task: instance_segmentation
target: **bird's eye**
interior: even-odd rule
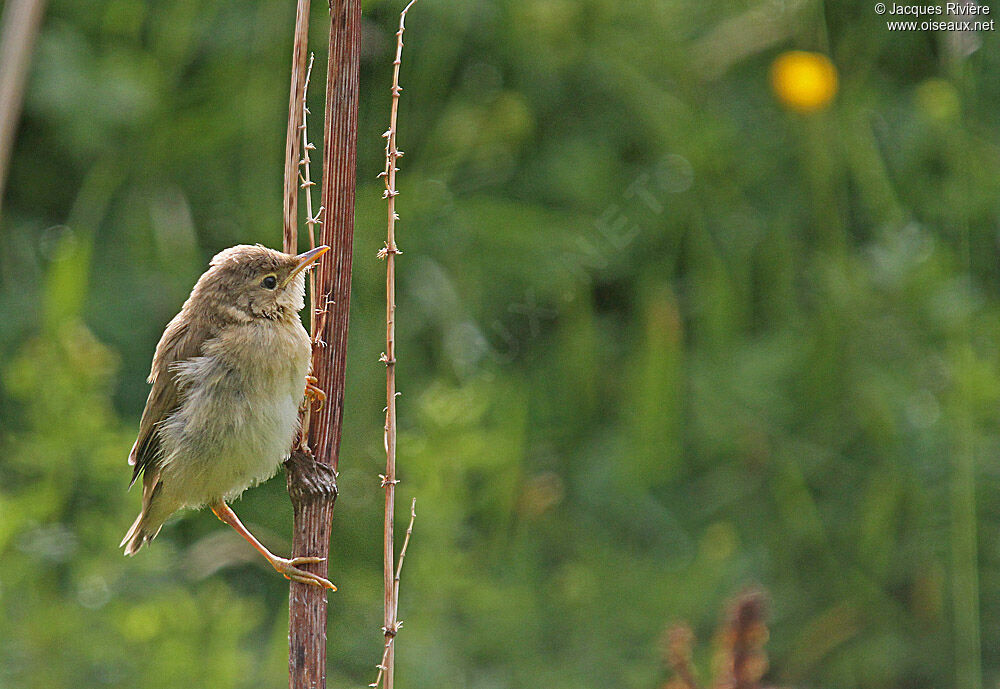
[[[267,275],[263,280],[261,284],[264,288],[269,289],[274,289],[277,284],[277,278],[273,275]]]

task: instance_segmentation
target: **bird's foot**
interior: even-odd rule
[[[334,591],[338,590],[330,581],[316,574],[298,568],[297,565],[314,564],[326,561],[321,557],[297,557],[288,559],[275,556],[270,561],[271,565],[286,578],[298,582],[317,586]]]
[[[309,375],[306,379],[304,395],[307,400],[309,405],[316,404],[315,410],[321,409],[327,398],[326,393],[315,384],[319,381],[316,377]]]

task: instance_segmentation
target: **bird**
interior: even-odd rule
[[[296,256],[258,245],[233,246],[216,254],[193,288],[178,314],[169,322],[155,350],[148,382],[152,385],[128,461],[133,468],[130,489],[142,477],[142,509],[120,545],[128,557],[157,536],[164,522],[179,509],[209,506],[215,515],[245,538],[280,573],[290,580],[336,590],[327,579],[299,567],[325,560],[308,556],[286,559],[273,554],[254,537],[227,504],[251,486],[271,477],[289,453],[299,428],[299,405],[324,401],[325,395],[310,374],[311,341],[298,315],[304,304],[305,274],[330,247],[320,246]]]

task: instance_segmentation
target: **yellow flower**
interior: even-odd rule
[[[772,88],[778,100],[787,108],[802,113],[809,113],[821,110],[828,106],[837,92],[838,84],[838,77],[836,68],[827,56],[819,53],[800,51],[788,51],[779,55],[772,64],[770,73]]]

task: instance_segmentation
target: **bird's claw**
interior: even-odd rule
[[[295,565],[323,563],[327,558],[306,556],[288,559],[284,558],[276,558],[271,563],[273,567],[287,579],[301,583],[313,585],[333,591],[337,590],[336,586],[325,578],[313,573],[300,569]]]
[[[309,401],[308,404],[316,404],[315,408],[317,411],[322,408],[327,398],[326,393],[315,384],[319,381],[316,377],[310,375],[305,377],[306,382],[304,394],[305,398]]]

